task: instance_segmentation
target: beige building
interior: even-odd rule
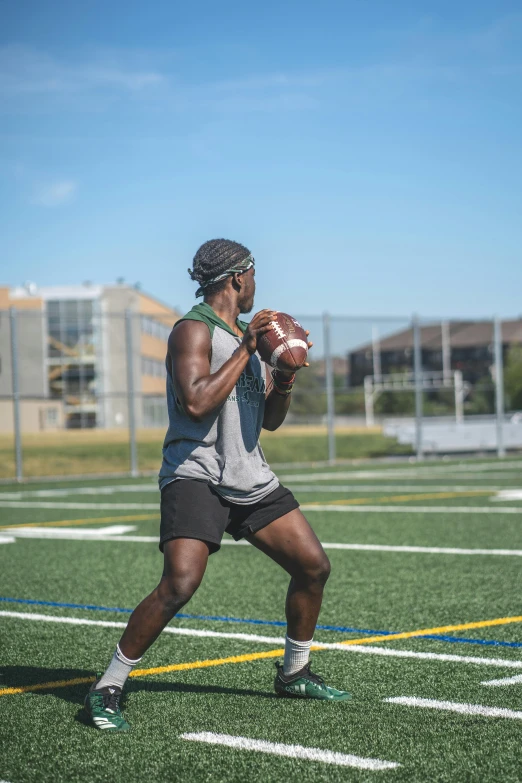
[[[12,330],[14,325],[21,428],[25,432],[70,428],[119,428],[129,426],[129,390],[133,392],[135,423],[138,428],[164,426],[167,418],[165,399],[165,359],[168,334],[180,315],[171,307],[133,287],[124,284],[63,286],[38,288],[33,284],[17,288],[0,288],[0,433],[11,433],[13,429],[13,347]]]

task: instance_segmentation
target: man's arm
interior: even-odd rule
[[[293,385],[293,379],[295,379],[295,373],[285,373],[277,370],[274,378],[267,367],[267,388],[272,387],[266,398],[263,422],[263,428],[270,431],[274,431],[279,428],[285,419],[291,402],[291,392]],[[312,347],[313,343],[308,341],[308,348]],[[308,367],[310,363],[306,362],[303,367]],[[281,387],[280,391],[276,387],[276,385]],[[308,338],[309,333],[307,330],[306,334]]]
[[[285,420],[291,401],[291,393],[282,394],[276,390],[273,384],[273,377],[267,366],[267,387],[271,387],[265,402],[265,408],[263,422],[263,428],[270,431],[275,431]]]
[[[221,406],[234,388],[250,357],[256,350],[258,338],[271,329],[270,321],[274,318],[272,310],[264,310],[254,316],[245,333],[238,349],[216,373],[210,374],[211,339],[208,327],[202,322],[188,320],[182,322],[173,329],[169,338],[167,366],[172,375],[176,394],[185,413],[194,421],[199,421]]]

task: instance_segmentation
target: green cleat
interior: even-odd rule
[[[309,663],[296,673],[287,677],[283,675],[283,666],[278,662],[275,663],[277,673],[274,684],[276,694],[281,697],[294,698],[303,698],[333,701],[345,701],[353,698],[350,692],[338,690],[325,684],[323,679],[317,675],[311,672]]]
[[[102,730],[110,729],[117,732],[128,731],[131,727],[122,716],[119,704],[121,693],[121,689],[114,687],[105,687],[96,691],[96,683],[94,683],[87,695],[85,701],[85,709],[95,727]]]

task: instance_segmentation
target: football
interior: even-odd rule
[[[272,323],[272,329],[265,333],[258,341],[258,351],[263,361],[276,369],[289,372],[299,369],[306,362],[308,350],[308,339],[305,331],[299,322],[290,315],[278,312]]]

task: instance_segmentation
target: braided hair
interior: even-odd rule
[[[200,287],[196,293],[196,297],[203,295],[211,295],[223,289],[226,285],[227,277],[236,272],[245,271],[254,264],[250,251],[244,246],[234,241],[223,239],[214,239],[203,244],[196,253],[193,260],[193,268],[188,270],[191,279],[198,282]]]

